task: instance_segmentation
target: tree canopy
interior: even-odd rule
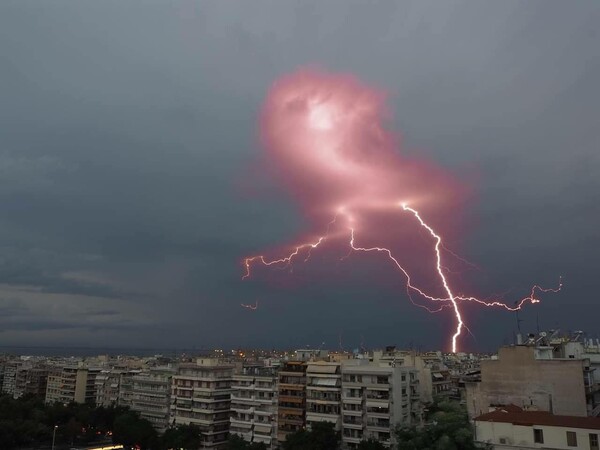
[[[400,427],[396,430],[397,450],[473,450],[477,448],[474,442],[473,430],[469,421],[466,409],[457,403],[447,400],[436,400],[427,408],[426,425],[422,427]]]

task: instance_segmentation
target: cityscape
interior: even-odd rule
[[[600,450],[600,356],[598,252],[600,248],[600,0],[387,0],[1,0],[0,13],[0,450]]]
[[[600,342],[579,331],[569,334],[556,330],[515,336],[515,344],[501,347],[494,354],[452,353],[437,351],[421,352],[388,346],[381,349],[357,349],[351,352],[307,348],[290,351],[269,351],[253,349],[215,350],[203,354],[170,356],[103,355],[82,357],[3,355],[0,361],[0,383],[3,395],[14,399],[36,397],[48,404],[88,404],[108,408],[128,408],[150,423],[158,435],[181,426],[197,425],[199,448],[227,449],[232,447],[232,436],[265,449],[285,448],[290,436],[326,424],[338,435],[340,449],[361,449],[368,442],[377,442],[378,448],[404,448],[398,430],[427,426],[428,410],[435,404],[452,403],[464,409],[473,427],[474,448],[553,448],[597,448],[600,429]],[[102,430],[104,444],[77,448],[106,448],[114,444],[111,430]],[[57,427],[59,439],[65,436],[62,424]],[[126,442],[135,446],[142,442]]]

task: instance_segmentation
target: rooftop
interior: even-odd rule
[[[475,418],[475,421],[486,422],[512,423],[513,425],[526,426],[542,425],[569,428],[592,429],[600,430],[600,418],[596,417],[584,417],[570,416],[554,415],[549,412],[541,411],[525,411],[514,405],[509,405],[504,407],[499,408],[492,412],[487,413]]]

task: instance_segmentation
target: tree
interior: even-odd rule
[[[235,434],[232,434],[229,439],[226,449],[229,450],[267,450],[267,446],[263,443],[251,443],[246,441],[241,437]]]
[[[282,450],[335,450],[339,448],[340,440],[340,433],[335,431],[334,424],[326,422],[320,422],[312,424],[310,431],[306,430],[300,430],[287,436],[282,446]]]
[[[457,403],[447,400],[435,400],[428,408],[426,420],[427,424],[423,428],[411,427],[401,427],[396,430],[397,446],[398,450],[476,450],[472,428],[465,408]]]
[[[386,447],[378,441],[373,439],[367,439],[369,440],[364,440],[360,442],[358,446],[358,450],[386,450]]]
[[[113,426],[113,442],[131,446],[138,445],[143,449],[155,447],[157,442],[157,434],[151,423],[144,419],[140,419],[138,415],[132,412],[128,411],[121,414],[116,417]]]
[[[201,446],[201,437],[200,428],[196,425],[191,424],[187,425],[180,425],[175,428],[168,429],[164,434],[162,438],[162,448],[191,449],[195,450]]]

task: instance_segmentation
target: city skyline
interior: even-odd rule
[[[448,350],[447,337],[455,327],[446,311],[432,315],[411,305],[404,286],[381,261],[364,261],[355,266],[338,265],[319,275],[302,268],[278,276],[242,281],[244,257],[285,244],[307,224],[305,218],[265,169],[258,129],[261,107],[274,81],[305,66],[352,74],[386,93],[391,115],[390,128],[400,133],[402,154],[434,162],[470,188],[451,249],[478,267],[450,275],[466,293],[485,297],[500,293],[508,304],[527,295],[533,284],[555,287],[562,275],[564,290],[520,311],[523,332],[540,328],[585,329],[595,337],[597,304],[594,295],[600,288],[593,262],[599,243],[597,195],[600,191],[597,119],[600,115],[596,80],[600,74],[598,21],[600,10],[593,2],[539,2],[442,5],[425,2],[406,2],[373,9],[351,4],[342,12],[339,3],[235,5],[182,2],[169,4],[75,3],[56,1],[40,6],[14,1],[0,4],[0,50],[8,62],[0,68],[0,117],[6,126],[0,138],[0,247],[0,342],[7,346],[92,346],[152,348],[207,346],[212,347],[317,347],[324,341],[329,348],[392,345]],[[464,307],[470,333],[464,332],[460,351],[488,351],[513,338],[517,319],[514,313]]]

